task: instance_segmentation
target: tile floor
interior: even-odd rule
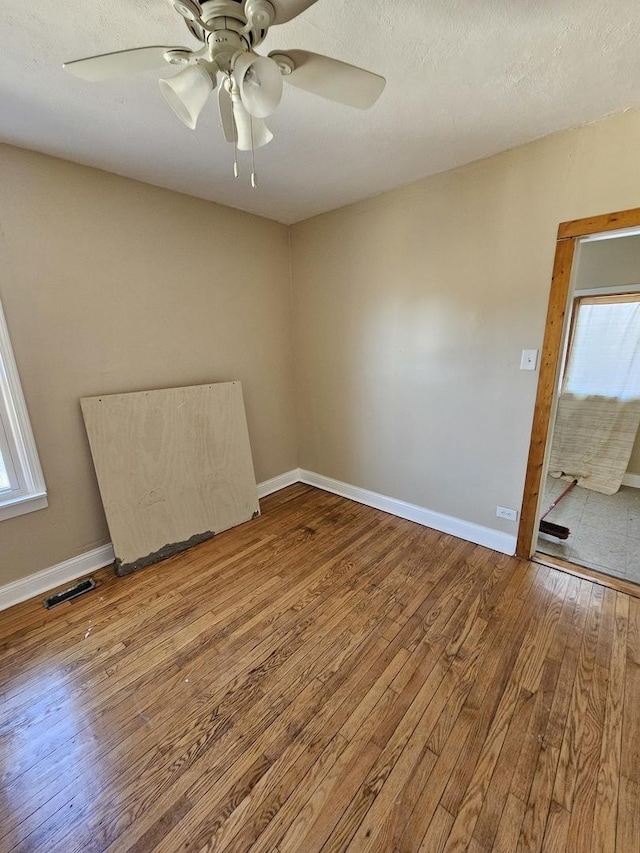
[[[623,486],[617,494],[608,496],[576,486],[549,515],[546,519],[570,528],[571,534],[566,542],[542,534],[538,536],[538,550],[543,553],[564,558],[571,562],[640,584],[640,489]],[[569,483],[548,477],[543,504],[545,508],[554,500]]]

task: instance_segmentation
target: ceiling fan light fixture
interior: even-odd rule
[[[173,77],[160,79],[159,83],[161,91],[167,102],[179,119],[189,128],[194,130],[199,116],[214,88],[214,82],[211,75],[201,65],[190,65]]]
[[[238,92],[233,90],[231,94],[233,109],[233,113],[237,134],[237,148],[241,151],[250,151],[259,149],[272,141],[273,135],[265,123],[263,119],[252,117],[243,104]]]
[[[273,114],[281,102],[283,91],[283,84],[281,71],[276,62],[269,58],[246,51],[237,56],[234,63],[233,74],[239,88],[242,102],[247,112],[255,118],[265,118]]]

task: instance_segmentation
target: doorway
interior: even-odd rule
[[[518,544],[518,556],[555,560],[588,572],[604,573],[625,583],[640,584],[640,229],[640,209],[560,225],[544,344]]]

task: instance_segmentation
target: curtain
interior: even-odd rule
[[[579,485],[608,495],[617,492],[625,475],[640,423],[640,294],[578,299],[575,306],[568,358],[554,431],[549,467],[550,476],[578,479]]]

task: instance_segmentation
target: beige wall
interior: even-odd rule
[[[291,229],[300,466],[322,474],[495,529],[515,534],[516,524],[495,518],[496,505],[520,507],[538,373],[518,371],[521,349],[541,347],[558,223],[569,219],[640,206],[640,171],[638,167],[640,113],[634,111],[576,131],[564,133],[299,224]]]
[[[576,269],[575,288],[580,289],[636,285],[640,285],[640,236],[633,235],[617,238],[585,243],[580,246]]]
[[[557,226],[561,221],[640,205],[640,173],[637,168],[640,111],[541,141],[296,225],[291,230],[298,451],[296,456],[288,234],[284,226],[223,207],[15,148],[0,146],[0,290],[49,491],[50,508],[0,523],[0,586],[109,541],[78,405],[80,396],[235,378],[242,380],[258,481],[290,469],[296,465],[498,530],[515,533],[515,524],[495,519],[495,505],[520,506],[537,375],[518,370],[521,349],[541,346]]]
[[[296,466],[296,447],[292,368],[288,228],[264,219],[56,159],[0,145],[0,292],[49,492],[49,508],[0,523],[0,585],[55,564],[109,541],[78,403],[80,396],[233,379],[242,380],[257,478],[262,481]]]

